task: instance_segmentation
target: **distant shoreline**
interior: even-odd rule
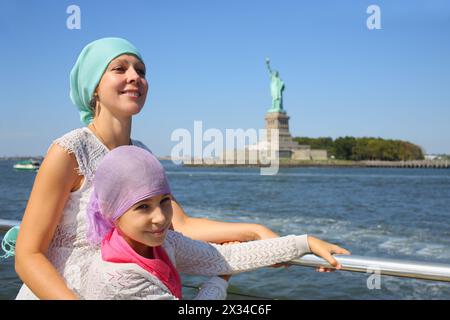
[[[363,161],[339,160],[302,160],[280,159],[279,166],[281,168],[310,167],[327,167],[334,168],[338,167],[345,168],[419,168],[442,169],[450,169],[450,160],[422,160],[400,161],[381,161],[377,160]],[[187,167],[199,167],[222,168],[253,168],[270,167],[270,165],[254,164],[230,164],[220,163],[208,164],[202,163],[198,164],[192,163],[183,163],[180,165]],[[0,160],[11,160],[18,161],[32,159],[43,160],[43,156],[32,156],[28,157],[0,157]],[[157,157],[161,161],[171,161],[170,157]]]
[[[38,160],[42,160],[45,158],[42,156],[3,156],[5,157],[0,157],[0,161],[3,160],[13,160],[17,161],[33,159]],[[159,160],[166,160],[171,161],[170,157],[158,157]]]
[[[6,157],[6,156],[4,157],[0,157],[0,160],[14,160],[18,161],[25,160],[33,159],[38,160],[43,160],[44,157],[42,156],[10,156]]]
[[[404,161],[362,161],[340,160],[323,160],[319,161],[307,160],[298,160],[280,159],[279,167],[285,168],[300,167],[332,167],[355,168],[419,168],[450,169],[450,160],[426,160]],[[190,167],[213,167],[217,168],[236,167],[242,167],[253,168],[268,167],[271,165],[251,164],[225,164],[221,163],[211,164],[193,164],[195,163],[188,164],[184,163],[183,166]]]

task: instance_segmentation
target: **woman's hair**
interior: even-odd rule
[[[95,116],[95,112],[97,103],[97,99],[96,95],[93,95],[89,103],[89,107],[91,108],[93,116],[94,114]]]

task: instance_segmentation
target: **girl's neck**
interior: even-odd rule
[[[139,255],[143,257],[148,259],[152,259],[154,258],[153,253],[153,248],[146,245],[142,243],[136,241],[127,236],[118,228],[117,229],[117,230],[119,234],[128,244],[132,249],[134,251]]]
[[[131,117],[124,119],[120,119],[110,116],[96,116],[89,126],[88,126],[102,143],[110,150],[123,145],[131,145],[131,140],[130,138],[131,134],[131,127],[132,121]]]
[[[153,250],[153,248],[139,243],[134,242],[132,246],[130,243],[129,243],[132,248],[136,253],[145,258],[150,259],[154,259]]]

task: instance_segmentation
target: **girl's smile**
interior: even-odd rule
[[[170,224],[166,226],[157,230],[153,231],[147,231],[147,233],[151,234],[151,236],[159,238],[161,237],[165,237],[166,233],[170,226]]]

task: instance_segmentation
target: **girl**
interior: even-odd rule
[[[101,242],[101,251],[95,255],[81,290],[82,296],[87,299],[182,299],[181,281],[177,270],[190,274],[214,276],[204,283],[196,299],[222,299],[226,297],[227,281],[216,276],[237,273],[290,260],[309,252],[320,255],[331,262],[331,253],[349,254],[346,250],[307,235],[284,237],[223,246],[192,240],[177,232],[169,230],[173,213],[170,198],[170,188],[163,167],[155,157],[147,151],[133,146],[121,146],[108,153],[99,164],[94,181],[94,189],[88,207],[89,226],[88,237],[92,244],[97,245]]]
[[[146,68],[141,55],[132,44],[122,38],[103,38],[90,43],[82,50],[70,75],[70,97],[79,110],[81,121],[88,126],[76,129],[55,140],[50,147],[37,175],[26,207],[16,245],[15,270],[24,283],[16,299],[74,299],[78,297],[80,285],[90,261],[96,250],[89,245],[86,239],[86,229],[85,212],[98,162],[111,150],[121,145],[132,145],[149,150],[140,142],[130,138],[132,116],[138,114],[145,103],[148,87],[146,76]],[[228,241],[244,241],[277,237],[275,233],[263,226],[255,224],[227,223],[188,217],[172,195],[170,200],[173,210],[173,225],[175,229],[193,238],[220,243]]]

